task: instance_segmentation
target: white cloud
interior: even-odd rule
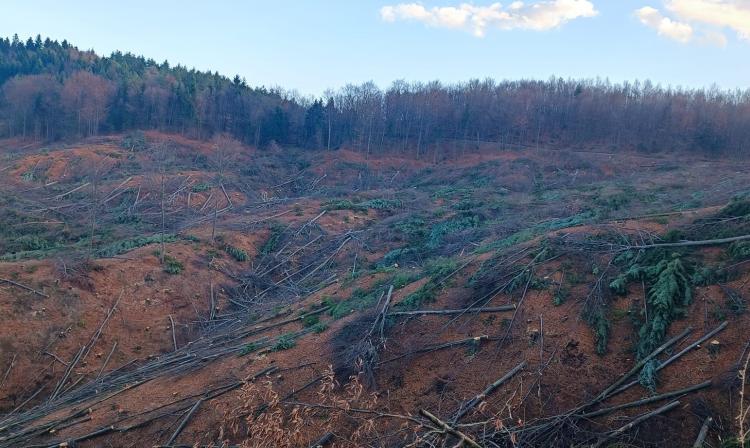
[[[693,21],[721,28],[728,28],[736,32],[738,36],[742,39],[750,40],[750,0],[667,0],[665,3],[668,9],[684,20]]]
[[[658,30],[660,34],[684,42],[693,42],[722,47],[727,45],[728,41],[725,31],[730,30],[737,34],[739,39],[750,41],[750,0],[663,0],[664,7],[669,16],[649,6],[637,10],[636,14],[643,23]],[[687,27],[691,27],[693,31],[691,37],[686,37]],[[671,25],[675,29],[668,29]]]
[[[467,2],[456,6],[426,7],[420,3],[405,3],[383,7],[379,13],[384,21],[393,22],[400,20],[410,20],[422,22],[430,26],[471,31],[476,37],[482,37],[488,28],[496,28],[504,30],[521,29],[540,31],[556,28],[569,21],[580,18],[597,16],[598,12],[590,0],[548,0],[527,4],[521,1],[515,1],[505,8],[499,3],[494,3],[488,6],[476,6]]]
[[[706,45],[720,47],[724,47],[728,44],[728,40],[725,34],[719,31],[710,31],[703,32],[703,35],[699,38],[699,42]]]
[[[636,10],[636,15],[643,24],[657,30],[658,34],[683,43],[691,42],[693,36],[693,29],[689,24],[675,21],[662,15],[660,11],[652,7],[647,6]]]

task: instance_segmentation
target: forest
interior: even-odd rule
[[[205,140],[217,134],[228,134],[247,144],[262,148],[271,145],[331,150],[344,147],[367,153],[403,152],[418,157],[454,150],[470,150],[488,142],[506,148],[541,147],[595,150],[630,149],[645,153],[688,151],[702,154],[744,156],[750,143],[750,90],[693,89],[659,85],[648,81],[613,83],[605,79],[492,80],[474,80],[454,84],[396,81],[384,91],[372,82],[333,89],[320,98],[306,97],[283,88],[251,87],[238,75],[232,78],[117,51],[106,58],[67,43],[38,37],[24,41],[16,35],[0,40],[0,138],[11,137],[47,141],[72,140],[95,135],[139,130],[157,130]]]

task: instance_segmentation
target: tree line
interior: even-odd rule
[[[225,133],[245,143],[261,147],[273,144],[319,149],[353,148],[368,153],[395,151],[421,156],[459,148],[465,150],[489,143],[509,147],[540,147],[598,149],[632,149],[645,152],[680,150],[714,154],[745,155],[750,144],[750,90],[692,89],[665,87],[648,81],[616,84],[603,79],[587,80],[564,79],[504,81],[488,79],[452,84],[396,81],[384,91],[371,82],[327,92],[322,98],[308,98],[282,90],[250,87],[240,76],[227,77],[117,51],[103,58],[90,51],[82,51],[65,41],[43,40],[40,36],[23,41],[16,37],[0,39],[0,137],[16,137],[52,141],[139,129],[156,129],[202,139]]]

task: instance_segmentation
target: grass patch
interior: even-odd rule
[[[374,288],[371,290],[355,289],[347,300],[334,303],[329,301],[326,304],[331,306],[329,313],[334,319],[340,319],[356,311],[360,311],[371,307],[375,305],[383,291],[383,287],[379,288]]]
[[[477,249],[477,253],[485,253],[494,250],[502,250],[510,247],[530,240],[545,233],[570,227],[579,226],[590,222],[596,218],[596,213],[588,211],[565,218],[550,220],[519,231],[505,238],[481,247]]]
[[[128,239],[116,242],[96,250],[95,253],[98,258],[108,258],[123,254],[142,247],[153,244],[160,244],[162,241],[162,235],[153,235],[151,236],[145,236]],[[171,243],[177,241],[177,236],[169,234],[170,235],[164,235],[164,243]]]
[[[348,210],[367,213],[369,209],[378,210],[391,210],[398,209],[403,207],[403,201],[396,199],[391,199],[377,198],[361,202],[356,203],[350,200],[331,200],[323,203],[322,205],[324,210],[330,211],[339,210]]]
[[[448,258],[438,258],[427,263],[423,272],[430,277],[428,281],[418,289],[407,296],[395,306],[408,310],[421,308],[424,304],[434,302],[437,297],[438,292],[445,286],[445,282],[448,276],[455,272],[459,265],[453,260]]]
[[[401,289],[410,284],[422,278],[421,274],[413,272],[400,272],[394,276],[391,283],[394,287],[394,289]]]
[[[357,212],[367,212],[368,208],[362,205],[356,204],[350,200],[330,200],[322,204],[323,209],[327,211],[344,210],[349,210]]]

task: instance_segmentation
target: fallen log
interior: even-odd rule
[[[310,448],[323,448],[333,440],[334,436],[333,432],[328,432],[325,434],[310,446]]]
[[[743,235],[734,237],[707,240],[689,241],[685,241],[673,243],[660,243],[645,245],[631,246],[627,246],[620,250],[642,250],[656,248],[686,247],[715,245],[726,244],[741,241],[750,240],[750,235]]]
[[[94,431],[85,435],[60,443],[56,443],[48,446],[48,448],[60,448],[71,447],[76,446],[78,442],[80,442],[101,436],[115,431],[114,426],[107,426]]]
[[[655,410],[640,416],[636,418],[627,424],[609,433],[592,445],[592,448],[598,448],[602,446],[612,439],[617,437],[628,431],[643,422],[653,417],[664,413],[680,405],[680,401],[674,401]]]
[[[656,372],[660,371],[696,347],[723,330],[729,325],[726,321],[713,330],[689,345],[656,367]],[[640,382],[636,380],[624,385],[617,390],[613,391],[611,395],[616,395],[633,386]]]
[[[705,440],[708,434],[708,432],[713,421],[713,418],[709,416],[705,420],[702,426],[698,436],[693,444],[693,448],[703,448]]]
[[[59,395],[73,370],[82,357],[87,346],[82,346],[73,359],[69,364],[65,371],[63,376],[53,391],[48,401],[51,402]]]
[[[618,410],[640,406],[686,394],[706,388],[711,387],[711,381],[705,381],[705,382],[682,389],[653,396],[631,402],[602,409],[579,415],[583,418],[591,418],[609,414]]]
[[[412,311],[392,312],[387,314],[387,316],[409,316],[432,315],[445,315],[462,314],[485,313],[490,313],[514,311],[516,309],[516,305],[506,305],[508,306],[493,307],[472,309],[452,310],[418,310]]]
[[[30,287],[11,280],[3,278],[0,278],[0,283],[6,283],[15,286],[33,293],[37,295],[45,298],[49,298],[49,296]]]
[[[482,402],[486,397],[503,384],[513,377],[526,366],[526,361],[523,361],[500,378],[486,387],[484,391],[462,404],[452,418],[450,423],[455,424],[459,421],[471,410]]]
[[[483,448],[478,443],[462,432],[449,425],[428,411],[423,409],[420,409],[419,413],[429,420],[445,433],[453,435],[459,439],[459,443],[454,446],[459,447],[465,444],[475,448]]]
[[[10,374],[15,364],[16,359],[18,354],[14,354],[10,362],[9,366],[4,375],[2,381],[0,381],[0,387],[1,389]]]
[[[102,366],[99,371],[96,378],[97,379],[101,376],[104,370],[108,364],[118,344],[118,341],[115,341],[112,348],[103,363]]]
[[[60,200],[69,195],[86,187],[86,186],[90,185],[90,181],[85,183],[73,189],[61,194],[55,196],[54,199],[59,201]]]
[[[175,353],[178,349],[178,347],[176,339],[176,333],[175,324],[172,315],[169,315],[168,317],[170,321],[170,326],[172,337],[173,344]]]
[[[190,410],[172,435],[166,443],[166,445],[171,445],[177,438],[187,425],[189,421],[203,402],[203,399],[199,399],[193,406]]]
[[[474,337],[446,343],[430,346],[405,353],[401,355],[379,362],[378,366],[398,360],[412,355],[440,350],[454,347],[470,343],[480,343],[478,342],[489,340],[489,336],[485,335]]]
[[[616,390],[629,378],[640,371],[643,366],[648,362],[670,347],[678,342],[688,335],[692,331],[692,327],[688,327],[682,332],[666,342],[636,364],[632,369],[622,376],[610,386],[599,394],[596,398],[589,403],[586,407],[592,406],[610,396]]]

